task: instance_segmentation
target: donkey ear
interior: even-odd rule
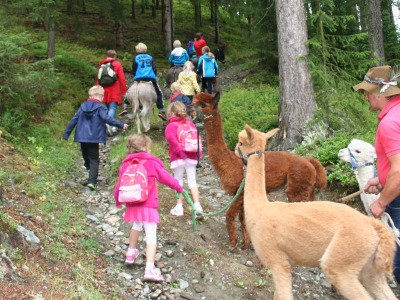
[[[220,100],[220,92],[218,92],[214,95],[213,102],[213,106],[216,107],[217,107]]]

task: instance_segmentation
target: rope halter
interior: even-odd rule
[[[260,158],[262,154],[262,151],[257,151],[250,153],[246,155],[241,151],[239,146],[236,147],[236,148],[238,152],[239,156],[242,160],[245,166],[247,166],[247,161],[249,157],[253,155],[257,155]]]
[[[351,151],[351,149],[349,148],[347,148],[349,152],[351,168],[352,168],[355,175],[358,175],[358,168],[368,166],[373,166],[375,165],[371,162],[367,162],[363,163],[358,162],[356,158]],[[376,173],[376,171],[373,172]]]

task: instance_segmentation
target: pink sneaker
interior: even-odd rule
[[[154,267],[151,269],[146,269],[145,271],[144,280],[147,281],[158,282],[162,282],[164,279],[162,275],[161,274],[160,269]]]
[[[140,253],[138,249],[135,249],[132,251],[131,252],[129,248],[126,255],[126,258],[125,263],[128,264],[133,264],[135,260],[139,255],[139,253]]]

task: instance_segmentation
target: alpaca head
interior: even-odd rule
[[[252,129],[249,125],[245,125],[245,128],[238,135],[239,140],[237,144],[235,149],[235,153],[238,157],[246,159],[249,155],[256,154],[264,152],[267,142],[279,129],[278,128],[271,130],[267,133],[263,133],[254,129]]]
[[[338,156],[341,160],[352,164],[352,167],[363,166],[367,164],[374,163],[376,156],[375,147],[370,144],[364,141],[356,139],[353,139],[347,147],[340,150]]]
[[[204,116],[209,116],[214,115],[219,112],[218,111],[218,105],[220,98],[220,93],[218,92],[215,94],[201,93],[197,94],[194,96],[192,104],[195,106],[200,108],[200,110]]]

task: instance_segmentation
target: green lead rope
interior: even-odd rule
[[[206,213],[199,211],[196,210],[194,204],[193,200],[192,200],[187,191],[183,190],[182,194],[184,198],[188,203],[191,207],[192,211],[192,221],[193,231],[196,231],[197,228],[196,215],[197,214],[205,216],[214,216],[218,215],[227,211],[228,209],[233,203],[237,198],[238,196],[242,191],[244,187],[245,183],[245,179],[244,177],[235,195],[226,206],[219,210],[215,212],[210,213]],[[176,193],[176,196],[178,200],[179,198],[181,193]]]

